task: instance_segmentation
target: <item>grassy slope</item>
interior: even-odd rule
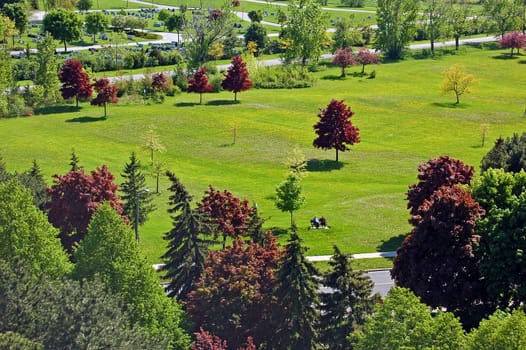
[[[29,168],[33,159],[38,160],[49,182],[51,174],[67,172],[71,148],[75,149],[87,170],[106,163],[117,178],[132,151],[137,151],[144,165],[148,163],[147,152],[141,149],[141,136],[150,124],[155,125],[168,152],[159,155],[198,200],[209,184],[258,203],[261,215],[268,218],[267,227],[288,227],[290,217],[274,208],[272,197],[275,187],[285,178],[286,170],[282,163],[290,150],[298,146],[311,161],[310,172],[303,182],[307,204],[295,215],[301,234],[310,249],[309,255],[328,255],[332,253],[332,244],[337,243],[343,251],[355,253],[395,249],[408,228],[404,197],[407,186],[416,181],[417,164],[446,153],[476,167],[493,142],[481,147],[481,124],[490,123],[488,140],[524,131],[524,99],[522,85],[526,77],[524,56],[514,60],[499,59],[502,51],[470,49],[459,55],[448,55],[432,60],[409,60],[376,67],[377,79],[349,77],[345,80],[336,79],[340,69],[334,68],[317,74],[319,80],[315,88],[292,90],[253,90],[239,94],[240,104],[229,104],[234,95],[228,92],[204,95],[204,106],[194,105],[200,98],[194,94],[184,94],[167,100],[163,105],[109,105],[107,120],[101,120],[102,109],[85,105],[78,111],[0,120],[0,134],[3,140],[0,151],[10,170],[22,171]],[[360,128],[362,141],[346,153],[340,153],[341,169],[333,163],[334,152],[313,149],[313,128],[319,108],[325,107],[331,98],[345,99],[356,113],[352,121]],[[163,193],[156,198],[158,209],[141,231],[144,251],[153,263],[165,251],[162,236],[171,226],[167,212],[167,182],[163,177],[161,186]],[[462,96],[460,106],[453,106],[454,96],[441,96],[439,88],[444,68],[461,61],[480,81],[473,94]],[[308,219],[315,215],[327,217],[331,230],[307,231]],[[232,145],[234,125],[237,130],[237,143]],[[149,177],[149,186],[154,189],[154,179]]]

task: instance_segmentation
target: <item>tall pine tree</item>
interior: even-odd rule
[[[130,162],[126,164],[122,174],[121,175],[125,180],[121,185],[121,190],[123,194],[121,198],[124,202],[123,209],[123,214],[127,216],[134,228],[136,239],[138,243],[140,240],[138,227],[146,222],[148,217],[148,214],[156,208],[152,203],[152,194],[147,188],[144,174],[141,171],[141,165],[134,152],[133,151],[130,157]]]
[[[320,297],[322,314],[320,321],[320,342],[326,345],[330,349],[351,349],[351,344],[347,341],[347,336],[352,332],[365,323],[366,317],[374,312],[374,305],[381,299],[379,294],[372,295],[372,291],[374,284],[370,278],[363,272],[353,270],[352,265],[352,258],[342,253],[336,245],[334,245],[334,254],[329,262],[330,270],[323,277],[323,285],[332,289],[330,292],[322,293]]]
[[[289,240],[285,248],[285,252],[280,260],[276,275],[276,287],[274,292],[276,300],[276,306],[274,314],[275,336],[269,340],[273,349],[299,349],[307,350],[315,348],[317,333],[315,326],[319,319],[317,290],[319,285],[316,278],[317,270],[305,257],[306,248],[301,245],[301,240],[294,227]]]
[[[191,208],[192,197],[179,180],[173,173],[168,171],[166,174],[172,183],[169,189],[172,193],[169,198],[170,209],[168,211],[171,215],[173,223],[173,228],[165,234],[164,239],[168,241],[168,250],[162,257],[166,263],[162,270],[166,271],[164,278],[170,279],[170,283],[167,288],[169,292],[169,296],[184,300],[192,288],[193,283],[200,277],[203,270],[208,247],[212,242],[204,237],[212,233],[211,228],[206,224],[204,219],[200,213],[195,209]]]

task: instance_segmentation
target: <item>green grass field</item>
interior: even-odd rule
[[[416,179],[418,164],[445,153],[478,168],[482,156],[491,148],[494,138],[524,131],[526,122],[524,88],[526,56],[507,59],[507,50],[463,48],[457,54],[446,53],[434,59],[413,59],[366,68],[377,72],[376,79],[351,76],[360,67],[351,68],[346,79],[339,79],[340,68],[334,67],[318,73],[316,87],[292,90],[252,90],[238,94],[239,104],[232,104],[233,93],[204,94],[204,105],[198,105],[198,94],[184,94],[168,99],[162,104],[108,105],[108,120],[101,119],[104,110],[84,103],[79,111],[69,105],[35,116],[0,120],[1,153],[10,171],[23,171],[29,168],[33,159],[38,160],[49,184],[52,174],[67,172],[72,147],[87,170],[107,163],[119,182],[122,169],[132,151],[136,152],[144,165],[148,165],[148,153],[141,148],[141,137],[150,124],[155,126],[168,152],[156,155],[178,176],[197,201],[210,184],[256,203],[262,216],[267,218],[266,227],[283,229],[289,227],[289,215],[276,209],[272,199],[275,188],[285,178],[287,171],[283,163],[289,152],[297,146],[309,160],[309,174],[302,182],[307,204],[295,214],[300,234],[309,248],[308,255],[330,255],[335,243],[345,252],[354,253],[395,250],[409,229],[404,192]],[[334,163],[335,151],[322,151],[312,147],[317,112],[333,99],[345,99],[354,112],[353,123],[360,128],[362,142],[352,147],[350,152],[340,153],[340,164]],[[157,210],[141,230],[141,246],[151,262],[159,262],[166,246],[161,236],[172,227],[167,211],[168,183],[164,177],[161,184],[162,193],[156,197]],[[472,94],[461,96],[461,105],[454,105],[454,95],[441,95],[440,86],[444,69],[454,63],[463,63],[469,73],[475,74],[479,82]],[[309,219],[315,215],[327,217],[331,229],[327,230],[308,230]],[[486,145],[481,147],[481,126],[484,122],[490,124]],[[149,188],[154,189],[154,177],[148,176]],[[278,239],[284,244],[288,235],[280,234]],[[236,143],[232,144],[234,127],[237,133]]]

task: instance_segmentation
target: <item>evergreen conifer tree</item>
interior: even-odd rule
[[[166,273],[164,278],[172,280],[167,288],[169,296],[184,300],[192,288],[193,283],[200,277],[203,270],[208,247],[212,242],[204,237],[212,232],[202,216],[197,210],[191,208],[192,197],[179,180],[173,173],[168,171],[166,174],[172,183],[169,189],[172,193],[169,198],[170,209],[168,211],[171,215],[173,223],[173,228],[165,234],[164,239],[168,241],[168,251],[161,257],[167,262],[163,268]]]
[[[144,224],[147,220],[148,214],[156,208],[152,203],[152,194],[147,188],[144,174],[141,171],[141,166],[140,162],[136,157],[135,152],[132,152],[129,163],[125,164],[125,167],[121,175],[125,180],[121,185],[121,190],[123,194],[121,197],[124,202],[123,209],[123,214],[129,218],[130,222],[134,228],[137,242],[140,241],[139,237],[138,226]]]
[[[276,334],[270,341],[272,348],[279,349],[300,349],[307,350],[315,348],[317,333],[315,328],[319,319],[317,290],[319,285],[316,278],[317,270],[305,257],[306,248],[301,245],[302,241],[296,232],[295,228],[293,228],[289,241],[285,248],[284,254],[280,260],[276,275],[276,287],[274,292],[276,300],[276,306],[274,314],[274,323],[276,327]]]
[[[346,338],[349,334],[365,323],[366,317],[374,312],[374,306],[380,299],[380,294],[371,295],[374,284],[370,278],[363,272],[353,270],[352,265],[352,258],[342,253],[336,245],[334,245],[334,254],[329,262],[330,270],[323,277],[323,286],[331,288],[331,292],[325,292],[320,295],[322,315],[320,321],[320,341],[331,349],[348,349],[352,347]]]

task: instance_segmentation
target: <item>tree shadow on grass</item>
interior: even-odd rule
[[[334,160],[322,159],[324,160],[314,159],[309,159],[307,162],[307,170],[313,172],[323,172],[342,169],[344,165],[345,164],[341,162],[337,162]]]
[[[71,123],[85,123],[103,121],[107,119],[107,118],[103,116],[101,117],[96,117],[86,116],[82,116],[84,117],[80,117],[69,119],[67,119],[66,122]]]
[[[403,241],[408,234],[409,233],[403,233],[396,236],[394,236],[385,241],[382,241],[380,245],[377,246],[378,251],[382,252],[395,251],[400,247]]]
[[[76,112],[80,110],[82,108],[78,107],[69,105],[59,105],[55,106],[46,106],[38,109],[37,113],[41,115],[54,114],[67,113]]]
[[[180,103],[175,103],[175,106],[180,107],[195,107],[193,106],[199,105],[199,103],[185,102],[178,102]]]
[[[455,102],[449,103],[444,103],[434,102],[436,103],[432,103],[432,106],[444,108],[459,109],[463,109],[467,107],[461,104],[456,104]]]
[[[501,54],[493,56],[492,57],[493,59],[502,60],[516,60],[519,58],[517,54],[515,54],[512,56],[511,57],[509,53],[501,53]]]
[[[213,101],[207,102],[206,105],[216,106],[229,105],[239,104],[240,102],[241,101],[227,100],[215,100]]]
[[[526,58],[525,60],[521,60],[516,63],[520,64],[526,64]]]
[[[474,42],[473,42],[465,44],[467,45],[474,48],[489,50],[502,50],[502,48],[498,42],[478,42],[480,43]]]
[[[346,79],[346,77],[342,77],[341,75],[327,75],[320,78],[323,80],[342,80],[342,81]]]
[[[287,228],[278,227],[274,226],[269,229],[276,238],[278,237],[287,235],[289,231]]]

